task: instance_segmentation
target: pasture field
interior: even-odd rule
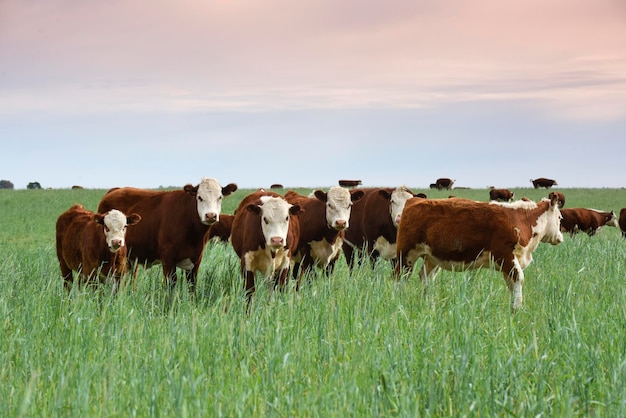
[[[237,256],[228,244],[210,243],[206,249],[195,298],[190,295],[182,279],[170,298],[164,288],[160,267],[140,270],[135,286],[127,285],[113,298],[110,285],[64,292],[55,250],[55,223],[58,215],[78,201],[94,211],[105,190],[0,190],[0,416],[181,416],[310,416],[626,416],[626,242],[616,228],[605,227],[595,238],[580,234],[556,246],[541,244],[534,254],[534,262],[525,270],[524,305],[518,313],[510,314],[510,295],[500,274],[489,270],[455,273],[441,272],[425,293],[416,274],[402,282],[391,281],[391,268],[386,262],[363,266],[350,273],[342,257],[332,278],[313,277],[297,292],[274,293],[266,286],[258,286],[251,310],[247,316]],[[556,189],[565,193],[567,207],[590,207],[617,212],[626,205],[626,189]],[[412,189],[432,197],[458,196],[487,201],[487,189],[440,191]],[[223,213],[232,213],[240,199],[252,190],[240,190],[224,200]],[[535,200],[548,195],[548,190],[515,189],[517,199],[526,196]]]

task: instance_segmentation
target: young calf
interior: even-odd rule
[[[121,277],[128,270],[127,255],[127,249],[125,245],[126,226],[138,223],[142,217],[136,214],[128,216],[117,210],[111,210],[105,213],[95,213],[86,209],[81,205],[76,204],[60,215],[56,224],[56,249],[65,289],[70,291],[73,283],[73,271],[79,272],[79,283],[86,283],[97,278],[102,282],[108,277],[114,278],[114,289],[117,289]]]

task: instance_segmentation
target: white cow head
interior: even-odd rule
[[[348,228],[352,205],[356,201],[363,197],[364,192],[360,190],[356,190],[351,192],[339,186],[334,186],[329,189],[328,193],[326,193],[321,190],[316,190],[314,193],[315,197],[326,204],[326,219],[328,227],[338,230],[342,230]]]
[[[385,189],[379,190],[379,194],[390,202],[390,213],[393,224],[397,229],[401,219],[401,215],[405,205],[408,199],[415,197],[415,196],[406,186],[397,187],[390,195]]]
[[[287,201],[280,197],[262,196],[260,205],[254,204],[247,205],[247,210],[260,216],[262,232],[265,239],[265,245],[270,248],[273,253],[287,245],[287,236],[289,231],[290,215],[297,215],[300,211],[299,205],[290,205]]]
[[[560,226],[562,217],[559,208],[560,202],[557,195],[551,195],[549,199],[541,199],[544,200],[549,200],[549,207],[547,211],[541,215],[535,227],[533,227],[533,232],[543,233],[541,241],[545,243],[549,243],[553,245],[559,244],[563,242],[563,237]]]
[[[103,225],[103,230],[105,235],[105,239],[109,249],[113,254],[121,248],[125,246],[125,236],[127,226],[137,224],[141,219],[140,215],[134,214],[127,216],[118,210],[114,209],[103,214],[94,214],[94,219],[98,224]]]
[[[217,180],[210,178],[202,178],[200,184],[196,186],[189,184],[184,187],[184,192],[196,197],[197,209],[200,221],[206,225],[211,225],[219,220],[219,216],[221,211],[222,199],[237,190],[237,185],[233,183],[228,184],[227,186],[221,187]]]

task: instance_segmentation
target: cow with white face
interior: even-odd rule
[[[398,226],[401,222],[403,209],[407,200],[414,197],[425,197],[425,195],[415,194],[405,186],[393,188],[381,188],[363,189],[364,195],[359,201],[354,204],[351,215],[352,225],[345,233],[345,239],[343,247],[346,259],[350,268],[354,267],[357,254],[363,251],[367,254],[373,263],[379,258],[390,260],[394,265],[396,257],[396,238]]]
[[[321,190],[317,190],[308,197],[300,195],[294,191],[289,191],[284,195],[289,203],[297,204],[302,208],[302,212],[299,216],[300,224],[299,240],[297,248],[292,257],[293,275],[298,281],[299,286],[303,274],[314,266],[325,269],[327,274],[331,274],[335,263],[340,254],[344,239],[344,231],[350,227],[350,220],[353,203],[362,198],[364,194],[362,190],[355,190],[349,191],[341,187],[331,187],[327,193]]]
[[[186,192],[196,197],[198,214],[201,222],[206,225],[211,225],[219,220],[223,198],[233,192],[237,189],[236,185],[232,184],[222,187],[216,179],[212,178],[202,178],[201,182],[196,186],[186,185],[184,189]]]
[[[240,258],[242,274],[245,280],[245,290],[248,303],[255,290],[255,278],[257,271],[266,279],[273,278],[275,287],[284,288],[290,266],[291,257],[298,241],[299,227],[299,221],[297,216],[300,212],[300,206],[288,203],[281,195],[261,189],[250,194],[243,199],[236,210],[232,225],[231,236],[231,242],[235,251]]]

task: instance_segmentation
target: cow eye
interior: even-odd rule
[[[270,223],[269,222],[268,219],[264,217],[263,220],[266,225]]]
[[[200,196],[198,196],[198,201],[203,202],[203,198]]]
[[[110,230],[110,228],[108,226],[104,225],[104,228],[105,232],[109,232]]]
[[[285,219],[285,222],[288,222],[289,221],[289,217],[288,215]]]

